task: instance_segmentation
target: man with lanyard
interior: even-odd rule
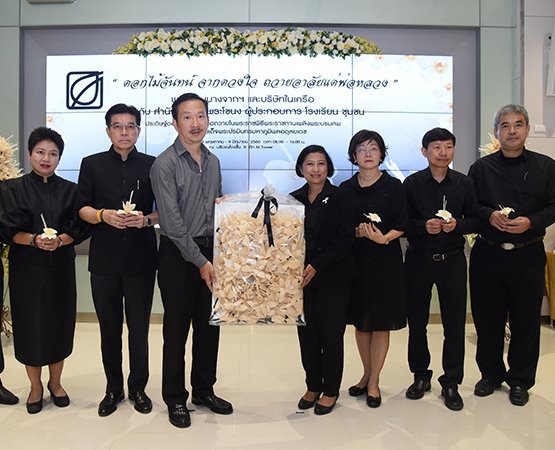
[[[463,235],[475,231],[477,224],[475,217],[476,197],[472,180],[465,175],[453,170],[449,166],[454,158],[456,139],[451,132],[443,128],[434,128],[423,135],[421,152],[428,161],[428,167],[409,176],[404,182],[409,214],[408,245],[405,258],[407,278],[407,310],[409,330],[408,358],[410,369],[414,376],[414,383],[406,390],[406,397],[414,400],[422,398],[425,392],[431,389],[430,355],[427,338],[427,328],[432,288],[435,283],[437,288],[444,334],[442,358],[443,373],[438,380],[442,387],[441,393],[447,408],[459,412],[463,407],[463,401],[457,390],[463,379],[465,353],[464,346],[467,296],[467,263],[464,251],[465,239]]]
[[[80,218],[93,225],[89,257],[89,267],[93,300],[100,327],[102,360],[107,381],[106,393],[98,408],[98,414],[103,417],[112,414],[117,408],[117,404],[124,399],[124,382],[122,368],[122,331],[124,315],[127,323],[130,373],[127,381],[129,398],[138,412],[145,414],[152,410],[152,402],[144,391],[149,377],[148,358],[148,335],[157,261],[155,232],[153,226],[157,221],[158,213],[154,210],[154,196],[150,185],[149,172],[155,158],[138,151],[135,145],[140,133],[140,113],[135,107],[116,103],[105,114],[106,132],[112,143],[110,150],[86,157],[82,160],[79,177],[77,202]],[[129,202],[123,210],[124,202]]]
[[[219,159],[201,143],[209,127],[208,102],[192,92],[177,97],[172,106],[173,125],[178,134],[173,144],[158,156],[151,170],[151,178],[160,216],[161,238],[160,243],[158,280],[164,309],[162,395],[168,409],[170,424],[182,428],[190,426],[191,421],[186,402],[189,394],[185,387],[185,346],[191,323],[193,328],[191,384],[193,404],[206,406],[216,413],[230,415],[233,411],[232,405],[214,394],[219,340],[219,327],[209,325],[211,306],[211,293],[214,271],[212,264],[215,202],[221,195],[221,176]]]
[[[474,394],[481,397],[489,396],[505,382],[510,386],[509,400],[513,405],[524,406],[529,400],[528,390],[533,386],[539,357],[541,307],[544,285],[545,250],[542,242],[546,227],[555,222],[555,161],[549,157],[526,149],[525,142],[530,129],[528,113],[521,105],[506,105],[497,112],[494,119],[494,133],[500,144],[500,150],[477,161],[470,167],[469,176],[474,180],[479,204],[480,235],[471,252],[470,265],[470,285],[472,312],[478,338],[476,360],[482,377],[475,386]],[[505,326],[508,317],[511,333],[506,369],[503,357]]]

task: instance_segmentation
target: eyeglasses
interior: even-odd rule
[[[380,152],[380,148],[376,145],[371,143],[367,144],[361,144],[356,147],[355,152],[359,154],[362,154],[374,152]]]
[[[119,132],[123,132],[125,130],[132,132],[140,128],[137,124],[131,123],[127,124],[115,123],[110,125],[110,128]]]

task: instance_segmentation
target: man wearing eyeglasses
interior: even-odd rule
[[[105,113],[106,132],[112,144],[109,150],[86,157],[82,161],[79,175],[77,207],[81,218],[93,225],[89,256],[92,296],[100,327],[102,360],[107,381],[106,393],[98,408],[98,414],[103,417],[112,414],[125,396],[122,366],[122,334],[124,311],[128,330],[129,365],[130,369],[127,381],[128,395],[138,412],[146,414],[152,410],[152,402],[144,391],[149,377],[148,360],[148,335],[157,261],[156,237],[153,226],[158,220],[158,214],[154,209],[154,196],[150,185],[149,172],[155,158],[138,151],[136,145],[140,132],[141,114],[135,107],[117,103]]]

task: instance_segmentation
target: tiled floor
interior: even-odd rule
[[[405,398],[404,391],[412,380],[406,361],[406,330],[393,333],[390,353],[383,372],[381,385],[383,405],[375,411],[367,407],[363,398],[357,399],[348,396],[347,387],[359,380],[360,365],[351,327],[345,337],[346,359],[341,396],[335,410],[327,416],[315,416],[312,411],[303,412],[296,410],[296,403],[304,391],[303,373],[300,364],[296,333],[294,327],[226,327],[222,329],[217,393],[234,404],[235,414],[228,416],[218,416],[203,408],[193,408],[191,429],[176,429],[168,423],[166,409],[161,399],[161,325],[152,325],[150,342],[151,378],[147,391],[154,401],[153,413],[146,415],[136,413],[129,401],[122,403],[114,414],[106,418],[97,416],[97,403],[102,398],[105,384],[101,366],[97,324],[78,323],[74,353],[66,362],[64,385],[73,401],[68,408],[58,409],[46,397],[44,410],[35,416],[27,415],[24,404],[28,391],[28,383],[23,366],[14,361],[12,343],[3,341],[7,367],[2,377],[3,382],[22,398],[14,407],[0,406],[0,449],[151,449],[192,448],[276,449],[329,448],[356,449],[555,449],[555,329],[547,325],[542,327],[542,352],[536,385],[532,390],[529,404],[524,407],[514,407],[509,403],[506,388],[487,398],[473,397],[472,389],[479,376],[474,362],[475,336],[472,325],[467,326],[467,354],[465,379],[460,391],[466,406],[460,413],[447,410],[441,401],[439,386],[435,380],[432,389],[422,400],[412,401]],[[440,325],[431,325],[429,329],[435,378],[439,375],[442,330]]]

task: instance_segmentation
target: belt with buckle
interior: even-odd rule
[[[497,246],[504,250],[508,251],[525,247],[542,241],[544,237],[537,237],[525,242],[515,243],[506,242],[502,243],[491,241],[480,235],[479,238],[486,243],[493,246]]]
[[[213,236],[199,236],[201,237],[197,237],[193,238],[194,242],[200,247],[209,248],[213,247]]]
[[[458,255],[463,252],[463,248],[459,249],[458,249],[442,253],[435,253],[429,252],[419,251],[412,249],[414,252],[420,255],[431,259],[436,262],[440,262],[450,258],[454,256]]]

